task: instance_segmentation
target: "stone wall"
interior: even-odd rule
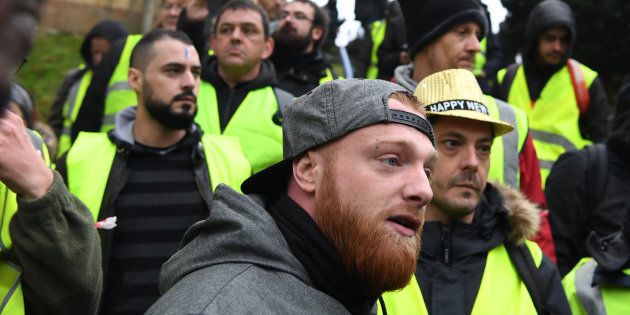
[[[53,29],[64,32],[69,32],[77,34],[84,34],[91,29],[92,26],[101,20],[106,19],[110,19],[118,21],[126,25],[131,33],[139,32],[142,24],[142,12],[144,0],[47,0],[44,9],[40,26],[43,28]],[[160,1],[158,0],[147,0],[150,1]]]

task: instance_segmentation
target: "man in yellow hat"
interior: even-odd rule
[[[533,314],[545,310],[552,314],[571,314],[564,294],[556,267],[534,242],[527,241],[538,229],[538,210],[517,191],[487,183],[493,139],[514,130],[510,124],[491,117],[483,95],[471,71],[460,69],[451,69],[430,75],[418,84],[415,94],[424,105],[434,129],[439,163],[433,170],[431,184],[434,195],[426,210],[422,247],[414,278],[404,290],[383,295],[387,314]],[[534,279],[530,283],[524,279]]]

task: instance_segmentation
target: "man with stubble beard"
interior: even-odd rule
[[[326,83],[292,102],[286,109],[283,126],[284,144],[284,160],[250,177],[242,186],[245,196],[225,186],[217,187],[210,217],[189,230],[182,241],[183,248],[164,265],[161,275],[162,298],[148,310],[148,314],[368,314],[381,293],[406,286],[415,270],[425,209],[432,196],[429,181],[436,157],[432,130],[416,98],[403,88],[387,81],[347,79]]]
[[[197,108],[196,98],[199,88],[200,60],[190,40],[184,33],[168,30],[158,30],[147,34],[136,45],[132,53],[128,81],[137,95],[138,107],[128,107],[117,115],[115,128],[108,133],[81,133],[60,166],[70,191],[84,202],[98,221],[103,247],[104,291],[101,304],[101,312],[107,314],[141,314],[159,297],[158,278],[161,265],[177,250],[179,242],[185,231],[194,223],[207,217],[214,187],[223,182],[237,189],[250,172],[250,167],[236,138],[203,134],[198,126],[193,123]]]
[[[279,29],[272,34],[275,44],[274,50],[270,58],[275,67],[278,81],[278,86],[296,96],[302,95],[321,84],[338,78],[337,74],[322,53],[321,48],[326,36],[329,18],[325,12],[313,2],[308,0],[295,0],[285,5],[280,16]]]
[[[427,207],[422,247],[415,277],[405,289],[383,295],[388,314],[450,314],[571,314],[564,294],[556,267],[534,242],[526,240],[537,232],[539,223],[538,209],[520,193],[505,186],[488,183],[490,154],[495,138],[513,131],[512,125],[490,116],[486,101],[473,73],[464,69],[451,69],[429,75],[418,84],[415,94],[424,105],[428,116],[435,129],[436,145],[439,161],[433,172],[432,188],[435,196]]]

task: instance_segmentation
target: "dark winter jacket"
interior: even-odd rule
[[[416,274],[429,314],[470,314],[480,287],[488,252],[495,247],[500,246],[508,239],[514,242],[523,242],[537,232],[539,221],[538,209],[519,193],[510,189],[496,187],[488,183],[481,200],[475,212],[473,222],[469,224],[456,221],[450,224],[444,224],[437,222],[426,222],[423,229],[421,253]],[[564,293],[556,266],[544,255],[543,259],[537,271],[542,279],[548,279],[548,294],[545,298],[546,307],[553,314],[570,314],[569,306]]]
[[[400,53],[405,50],[407,46],[406,37],[406,32],[403,15],[388,20],[383,41],[380,46],[377,53],[378,59],[378,79],[389,80],[393,77],[395,68],[401,65],[400,60]]]
[[[279,87],[297,97],[305,94],[319,85],[321,79],[327,76],[327,68],[331,73],[334,79],[339,78],[321,52],[317,51],[308,54],[297,56],[292,56],[282,53],[282,51],[275,50],[270,59],[273,63],[275,67]]]
[[[550,214],[550,221],[557,251],[558,266],[562,275],[567,274],[581,258],[593,256],[587,251],[586,242],[589,232],[596,230],[601,237],[621,230],[624,215],[630,212],[630,79],[621,88],[611,134],[606,142],[607,160],[601,163],[608,163],[607,174],[600,174],[597,170],[594,176],[605,176],[605,187],[598,188],[592,187],[593,183],[587,181],[587,173],[594,171],[588,169],[589,157],[585,150],[571,151],[565,153],[555,162],[547,181],[546,192]],[[594,192],[603,188],[603,195],[597,200],[592,200]],[[595,205],[594,210],[588,205]]]
[[[80,53],[85,67],[81,69],[78,68],[70,70],[66,75],[57,93],[57,95],[52,105],[49,119],[49,123],[58,138],[63,127],[63,107],[68,95],[70,88],[82,77],[84,73],[94,68],[91,52],[91,40],[98,37],[106,39],[111,45],[118,40],[127,36],[127,30],[122,24],[113,21],[105,20],[97,24],[88,32],[83,41],[80,49]]]

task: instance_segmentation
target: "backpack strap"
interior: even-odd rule
[[[507,101],[508,99],[510,89],[515,77],[519,67],[519,64],[513,63],[506,68],[506,72],[499,86],[498,91],[498,98]]]
[[[273,89],[277,99],[278,103],[278,111],[274,114],[273,118],[273,122],[281,126],[283,121],[283,115],[287,107],[295,97],[290,93],[275,86]]]
[[[605,144],[600,143],[590,145],[585,148],[587,159],[587,167],[585,179],[586,187],[590,187],[594,190],[589,194],[587,194],[587,204],[590,213],[594,213],[598,205],[604,194],[608,176],[608,158]]]
[[[529,249],[526,244],[517,245],[511,241],[505,241],[504,243],[508,254],[529,293],[535,308],[539,315],[548,314],[543,299],[548,294],[546,285],[537,272],[537,268]]]
[[[582,70],[580,68],[580,64],[576,60],[569,58],[567,61],[567,65],[570,75],[571,81],[580,113],[580,117],[581,116],[585,115],[588,110],[590,103],[590,96]]]

